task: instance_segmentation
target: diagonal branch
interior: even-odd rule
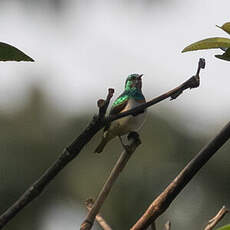
[[[225,208],[225,206],[223,206],[216,215],[216,216],[211,219],[210,219],[208,223],[204,229],[205,230],[212,230],[221,220],[225,215],[225,214],[229,212],[228,209]]]
[[[132,114],[134,115],[142,111],[148,107],[158,103],[170,97],[174,99],[180,95],[185,89],[199,87],[199,73],[201,68],[204,68],[205,59],[200,59],[198,66],[197,74],[179,86],[172,90],[160,96],[129,111],[124,112],[114,116],[111,115],[105,118],[106,111],[108,107],[111,98],[113,94],[113,89],[109,89],[108,95],[105,101],[100,99],[98,102],[99,112],[97,116],[94,116],[89,124],[82,132],[64,151],[52,165],[45,171],[43,175],[28,188],[21,197],[0,216],[0,229],[6,225],[13,217],[38,196],[40,195],[43,190],[56,176],[64,167],[78,155],[87,143],[91,140],[94,135],[108,123],[118,119]]]
[[[136,136],[132,135],[131,143],[127,149],[122,152],[120,157],[111,172],[109,176],[104,185],[91,209],[88,214],[86,218],[81,225],[81,230],[90,230],[93,225],[95,218],[111,190],[112,187],[118,177],[126,165],[131,156],[139,145],[141,144],[139,137],[135,132]]]
[[[112,230],[112,229],[106,222],[102,216],[98,213],[95,218],[96,220],[103,230]],[[86,202],[87,209],[90,211],[91,210],[94,203],[93,199],[88,199]]]
[[[187,184],[196,174],[200,169],[216,152],[220,148],[225,144],[230,137],[230,121],[220,132],[217,136],[212,139],[197,155],[193,158],[179,174],[168,186],[152,203],[145,212],[142,216],[130,230],[141,230],[145,229],[161,215],[169,206],[176,197]]]

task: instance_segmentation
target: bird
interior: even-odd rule
[[[142,92],[142,78],[143,74],[138,74],[130,74],[126,79],[125,84],[125,88],[123,92],[113,103],[109,114],[114,115],[121,113],[134,108],[139,105],[146,102],[145,98]],[[145,120],[146,114],[146,110],[144,110],[135,115],[130,115],[119,119],[114,121],[109,125],[105,126],[102,137],[101,141],[95,150],[95,153],[101,153],[108,142],[114,138],[119,136],[122,145],[125,146],[122,141],[121,137],[125,135],[139,130],[142,126]]]

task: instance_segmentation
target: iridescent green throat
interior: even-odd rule
[[[113,104],[112,106],[116,106],[121,104],[125,102],[125,101],[131,99],[129,98],[133,98],[137,100],[143,100],[145,99],[141,91],[139,90],[135,87],[129,89],[125,89],[125,90],[116,100]]]
[[[126,94],[127,96],[134,97],[136,99],[144,99],[144,97],[140,88],[139,90],[137,87],[131,85],[133,84],[131,80],[130,82],[129,79],[126,83],[125,88],[125,90],[123,94]]]
[[[141,91],[142,90],[139,90],[135,87],[128,90],[126,88],[124,94],[128,96],[128,97],[132,97],[138,100],[140,100],[144,99],[144,97]]]

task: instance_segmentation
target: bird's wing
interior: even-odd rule
[[[128,102],[129,96],[124,93],[122,94],[117,98],[113,104],[111,109],[110,112],[111,115],[115,115],[121,112],[126,106]]]
[[[128,97],[129,99],[128,95],[127,95],[124,93],[122,93],[115,101],[113,104],[109,114],[111,115],[115,115],[121,112],[126,106],[128,102]],[[104,129],[104,132],[108,130],[110,126],[110,124],[107,124]]]

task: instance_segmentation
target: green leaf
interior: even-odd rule
[[[230,48],[230,39],[218,37],[214,37],[216,38],[210,38],[199,41],[192,44],[186,47],[182,50],[182,54],[184,52],[198,50],[206,49],[221,48]]]
[[[15,47],[5,43],[1,42],[0,43],[0,61],[27,61],[34,62],[34,60],[30,57]]]
[[[230,230],[230,224],[228,225],[226,225],[219,228],[216,230]]]
[[[230,61],[230,48],[229,48],[225,51],[226,52],[221,55],[215,55],[215,57],[223,60]]]
[[[223,30],[229,34],[230,34],[230,22],[228,22],[226,23],[221,26],[216,25],[217,27]]]

